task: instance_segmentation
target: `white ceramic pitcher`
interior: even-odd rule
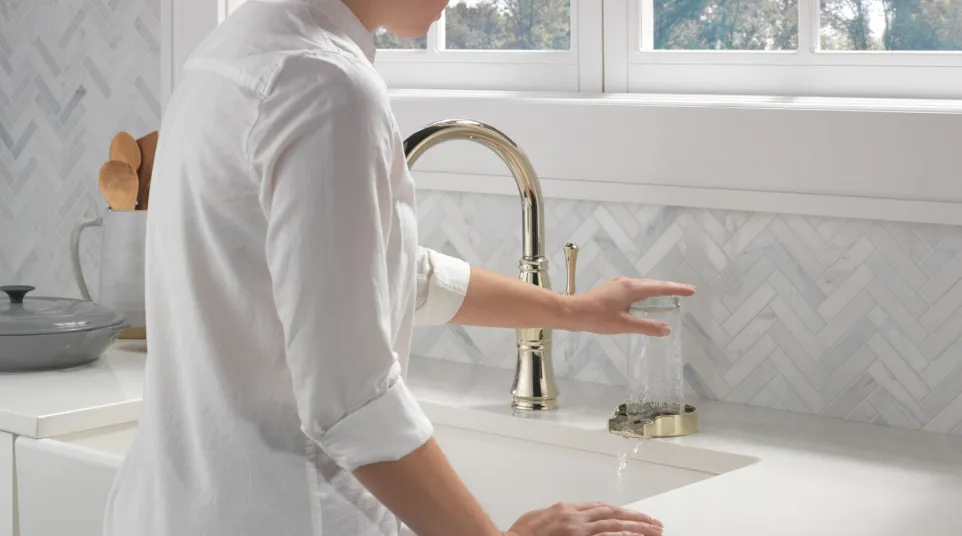
[[[145,247],[147,210],[121,211],[108,210],[104,216],[81,221],[74,228],[71,234],[71,253],[72,267],[80,292],[84,299],[96,302],[122,314],[131,327],[120,334],[120,338],[145,338]],[[103,227],[98,300],[92,297],[85,279],[80,262],[80,238],[85,229],[97,226]]]

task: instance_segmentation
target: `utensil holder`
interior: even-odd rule
[[[145,247],[147,211],[120,211],[108,210],[104,216],[81,221],[72,230],[70,243],[72,268],[80,292],[84,299],[97,302],[122,314],[130,327],[121,332],[120,339],[146,339],[145,306]],[[96,300],[92,296],[80,262],[80,240],[84,230],[98,226],[103,228],[99,280],[99,292]]]

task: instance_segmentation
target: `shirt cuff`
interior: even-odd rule
[[[321,447],[340,467],[352,472],[362,466],[385,461],[395,461],[409,454],[427,442],[433,434],[433,427],[406,386],[402,379],[398,378],[385,392],[357,410],[349,414],[323,433],[317,442]]]
[[[426,278],[420,285],[426,293],[426,297],[416,310],[415,323],[419,325],[438,325],[447,323],[455,316],[461,306],[469,284],[471,269],[469,264],[463,260],[448,256],[429,249],[424,249],[425,254],[420,261],[429,265],[425,267],[419,267],[419,277]]]

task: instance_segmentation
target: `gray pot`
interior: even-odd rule
[[[8,297],[0,297],[0,372],[23,371],[66,368],[95,361],[117,338],[120,331],[129,327],[120,314],[93,302],[73,299],[44,297],[26,297],[27,293],[35,289],[30,286],[5,286],[0,288]]]

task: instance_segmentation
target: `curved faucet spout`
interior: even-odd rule
[[[433,123],[412,134],[404,142],[404,149],[409,169],[429,149],[446,141],[457,140],[468,140],[476,142],[492,150],[507,166],[516,182],[522,203],[523,230],[523,258],[531,262],[544,258],[543,205],[540,182],[534,169],[524,152],[516,143],[494,127],[475,121],[459,119],[454,119]]]
[[[445,141],[468,140],[476,142],[494,151],[508,167],[517,184],[522,203],[523,253],[520,263],[520,278],[527,283],[549,289],[548,262],[544,254],[543,203],[539,180],[528,158],[518,145],[505,135],[493,127],[476,121],[453,119],[430,124],[404,140],[404,150],[409,168],[429,149]],[[517,330],[517,365],[512,391],[514,407],[527,410],[544,410],[557,408],[557,390],[552,362],[551,329],[542,327],[528,327]],[[574,260],[576,256],[576,246],[568,244],[565,254],[568,264],[568,292],[574,291]]]

